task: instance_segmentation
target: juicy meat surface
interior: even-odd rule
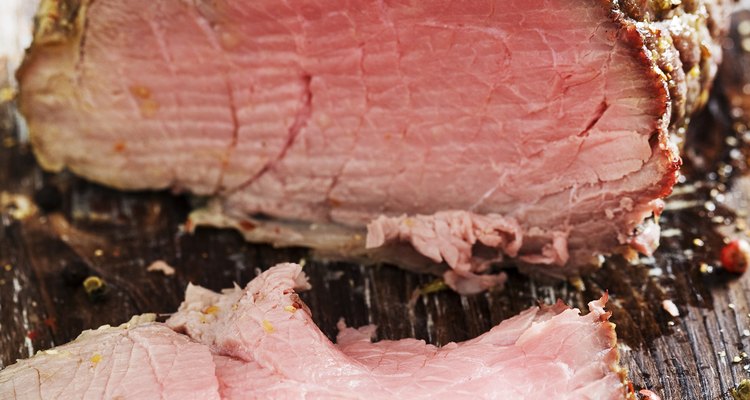
[[[315,2],[241,1],[187,2],[48,0],[41,6],[35,40],[20,74],[21,108],[27,118],[36,153],[44,167],[57,170],[66,167],[93,180],[124,189],[171,188],[215,197],[219,215],[246,224],[249,239],[288,245],[312,245],[327,252],[362,252],[408,242],[432,262],[446,262],[466,279],[504,257],[519,257],[522,263],[551,266],[546,273],[572,277],[600,255],[636,241],[640,223],[661,210],[661,199],[671,191],[681,159],[669,137],[703,101],[721,51],[714,39],[724,25],[718,0],[696,1],[657,10],[626,1],[621,9],[612,3],[592,0],[391,1]],[[440,223],[442,211],[469,224],[493,218],[515,228],[501,242],[518,246],[487,246],[475,228]],[[268,217],[287,223],[289,234],[280,235],[266,223]],[[423,221],[420,233],[410,229],[409,221]],[[315,230],[326,239],[310,239],[305,232]],[[492,251],[475,252],[478,243]]]
[[[170,329],[162,324],[153,323],[154,315],[144,315],[118,327],[105,326],[84,332],[73,342],[44,351],[40,351],[32,358],[23,360],[0,371],[0,400],[19,399],[30,400],[55,399],[189,399],[219,399],[217,392],[219,386],[212,364],[212,356],[209,349]]]
[[[0,371],[0,399],[57,398],[188,398],[231,399],[254,398],[407,398],[626,399],[624,372],[619,366],[614,328],[603,308],[606,298],[590,303],[588,315],[562,305],[533,307],[503,322],[473,340],[436,347],[414,339],[372,342],[375,325],[355,329],[339,324],[340,332],[335,345],[315,325],[308,310],[293,290],[309,287],[300,265],[282,263],[262,273],[243,289],[237,287],[218,293],[196,286],[189,286],[182,307],[165,324],[136,319],[118,328],[105,327],[85,332],[74,342],[43,352]]]

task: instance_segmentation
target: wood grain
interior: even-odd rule
[[[719,270],[717,257],[725,239],[746,235],[750,179],[741,175],[746,169],[742,116],[731,108],[736,91],[716,90],[709,108],[693,122],[685,153],[687,182],[679,186],[662,218],[662,246],[654,258],[629,264],[619,257],[608,260],[599,272],[584,278],[585,290],[577,291],[566,282],[544,282],[511,272],[507,290],[467,297],[450,292],[433,293],[409,303],[415,290],[432,281],[434,277],[409,273],[390,266],[368,267],[342,263],[326,263],[307,259],[305,269],[315,289],[302,295],[320,327],[333,338],[336,322],[342,317],[351,325],[377,324],[379,339],[417,337],[439,345],[475,337],[500,321],[538,302],[551,302],[558,298],[585,310],[585,304],[609,290],[611,309],[621,345],[621,355],[636,389],[648,388],[668,399],[729,399],[728,391],[749,374],[750,358],[741,355],[750,349],[750,275],[738,276]],[[27,145],[19,144],[10,106],[0,110],[0,192],[31,196],[42,187],[55,187],[62,193],[59,208],[46,212],[40,210],[24,220],[15,218],[8,206],[0,211],[0,367],[31,355],[36,351],[72,340],[84,329],[120,323],[141,312],[168,313],[177,309],[188,281],[217,290],[237,283],[244,285],[260,270],[282,261],[298,261],[309,256],[304,249],[279,249],[245,243],[236,232],[200,228],[194,235],[180,233],[190,207],[188,199],[166,193],[123,193],[91,184],[65,173],[52,175],[40,171]],[[80,285],[62,279],[77,268],[84,268],[88,274],[100,276],[108,283],[103,298],[93,301]],[[173,277],[145,270],[154,260],[164,260],[177,269]],[[675,302],[681,316],[673,318],[662,306],[664,299]],[[741,74],[732,78],[739,85],[745,77]]]

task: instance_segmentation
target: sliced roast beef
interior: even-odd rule
[[[414,398],[613,399],[625,399],[624,371],[619,367],[614,328],[603,308],[606,298],[590,303],[588,315],[562,305],[535,307],[505,321],[475,339],[438,348],[416,339],[371,342],[374,325],[356,329],[341,326],[337,344],[333,344],[315,325],[308,310],[293,289],[308,287],[300,265],[282,264],[265,271],[244,289],[234,288],[219,294],[197,286],[188,287],[184,304],[165,324],[140,319],[116,328],[105,327],[85,333],[71,343],[43,352],[0,371],[0,399],[33,398],[121,398],[125,399],[172,398],[238,399],[253,398],[362,398],[373,399]]]
[[[175,399],[219,399],[217,392],[219,386],[212,363],[212,356],[209,349],[170,329],[163,324],[154,323],[155,314],[134,317],[130,322],[116,327],[105,326],[84,332],[73,342],[48,350],[39,352],[32,358],[23,360],[0,371],[0,400],[18,399]]]
[[[715,40],[725,26],[722,0],[668,2],[577,0],[408,1],[300,2],[250,1],[46,0],[39,11],[34,42],[19,73],[21,110],[27,119],[36,153],[43,166],[52,170],[69,169],[92,180],[123,189],[171,188],[213,197],[212,212],[194,220],[239,227],[250,240],[315,247],[323,252],[378,257],[393,248],[411,247],[431,263],[448,263],[454,287],[502,258],[517,257],[521,264],[548,266],[539,270],[561,277],[573,276],[597,262],[599,255],[631,246],[648,253],[658,244],[658,231],[641,223],[661,210],[661,199],[670,193],[680,162],[675,141],[693,111],[704,103],[721,51]]]

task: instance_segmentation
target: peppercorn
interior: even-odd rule
[[[745,239],[734,239],[727,244],[722,248],[720,257],[722,266],[726,271],[739,274],[744,273],[747,269],[750,262],[750,245]]]
[[[81,285],[86,278],[91,272],[89,266],[85,263],[81,261],[76,261],[66,264],[63,268],[61,274],[62,279],[65,284],[69,286],[76,286]]]
[[[730,394],[733,400],[750,400],[750,380],[744,378],[738,385],[738,386],[730,390]]]
[[[56,186],[50,185],[45,185],[34,193],[33,198],[34,201],[40,209],[46,212],[56,211],[62,205],[62,195],[60,191]]]
[[[106,290],[106,284],[104,280],[97,276],[89,276],[83,281],[83,285],[84,289],[89,297],[93,301],[98,301],[103,300]]]

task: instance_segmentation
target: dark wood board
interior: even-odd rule
[[[183,234],[181,226],[190,210],[189,199],[164,192],[124,193],[92,184],[66,173],[48,174],[39,169],[27,144],[19,142],[11,107],[0,108],[0,193],[30,196],[45,186],[60,190],[60,204],[49,211],[38,210],[25,218],[13,218],[16,208],[0,206],[0,368],[40,350],[74,339],[83,329],[122,323],[135,314],[146,312],[168,313],[177,309],[188,281],[216,290],[249,281],[257,272],[278,262],[306,260],[305,272],[310,276],[313,290],[302,295],[319,326],[333,339],[336,322],[343,317],[352,326],[377,323],[379,339],[417,337],[439,345],[477,336],[495,324],[541,301],[551,302],[559,298],[580,309],[607,290],[621,345],[621,358],[636,389],[648,388],[668,399],[725,399],[732,388],[749,375],[750,359],[741,355],[750,348],[750,274],[738,276],[719,270],[717,257],[725,239],[746,234],[750,179],[745,176],[747,154],[740,114],[732,111],[725,90],[717,89],[708,109],[693,121],[685,154],[687,182],[679,185],[662,217],[662,245],[655,257],[630,264],[615,256],[596,273],[584,278],[585,290],[579,292],[566,282],[543,282],[512,271],[505,291],[465,297],[446,291],[420,297],[413,306],[408,305],[414,291],[435,279],[431,276],[413,274],[390,266],[366,266],[310,260],[305,249],[280,249],[246,243],[232,230],[199,229],[195,234]],[[107,281],[107,293],[93,301],[73,277],[80,269]],[[177,269],[172,277],[145,270],[154,260],[164,260]],[[673,318],[662,306],[664,299],[675,302],[681,315]]]

